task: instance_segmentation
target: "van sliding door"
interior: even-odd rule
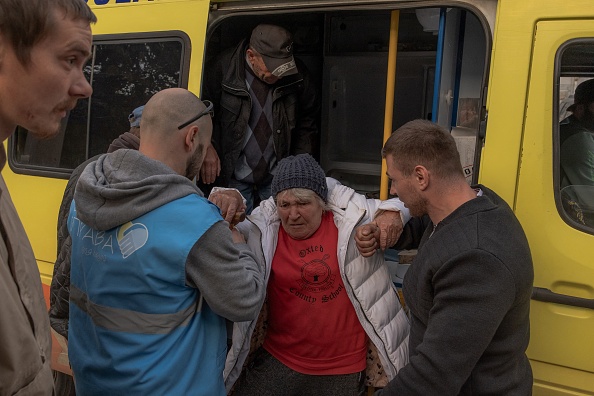
[[[576,114],[582,112],[573,106],[579,84],[594,78],[594,20],[551,20],[537,22],[530,72],[530,84],[527,99],[522,149],[522,158],[517,190],[516,213],[526,232],[531,246],[535,270],[533,301],[531,305],[531,337],[528,353],[534,372],[535,392],[554,395],[594,394],[594,343],[591,338],[594,327],[594,264],[592,247],[594,243],[594,181],[591,177],[594,136],[584,130],[567,133],[575,122]],[[590,164],[589,179],[580,180],[573,178],[575,167]]]

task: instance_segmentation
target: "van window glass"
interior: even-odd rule
[[[560,212],[569,224],[577,228],[590,232],[594,232],[594,46],[594,42],[582,42],[568,45],[560,51],[557,72],[557,90],[558,110],[556,123],[557,136],[555,140],[556,160],[555,164],[558,175],[555,179]]]
[[[85,74],[94,89],[91,99],[79,100],[76,106],[64,120],[60,131],[57,136],[42,143],[20,127],[13,137],[11,148],[14,170],[23,173],[36,173],[35,171],[54,171],[59,176],[68,177],[70,171],[88,158],[105,152],[113,139],[130,129],[128,115],[137,107],[144,104],[155,93],[163,89],[181,86],[183,43],[178,39],[99,42],[94,44],[92,57],[85,69]]]

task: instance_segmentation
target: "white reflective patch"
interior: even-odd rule
[[[73,285],[71,285],[70,294],[70,301],[91,318],[95,325],[112,331],[143,334],[167,334],[180,327],[187,326],[197,312],[197,301],[194,301],[190,306],[177,312],[156,314],[157,313],[147,313],[97,304],[90,300],[87,294]]]
[[[289,71],[296,68],[295,60],[291,60],[291,61],[281,65],[270,73],[276,76],[279,77],[285,74]]]

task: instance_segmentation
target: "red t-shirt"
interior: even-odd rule
[[[358,373],[366,368],[366,358],[367,338],[348,296],[340,274],[337,257],[338,230],[334,223],[332,212],[326,212],[323,217],[320,227],[308,240],[294,240],[280,227],[277,246],[272,263],[271,273],[267,291],[269,310],[267,335],[263,347],[277,359],[293,370],[304,374],[323,375]]]

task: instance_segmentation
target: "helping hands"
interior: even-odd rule
[[[356,229],[355,240],[358,250],[363,257],[371,257],[379,249],[384,250],[394,245],[400,236],[403,230],[402,220],[398,211],[379,211],[376,215],[375,219],[371,222],[361,226]]]
[[[245,219],[245,214],[246,206],[243,201],[243,198],[237,190],[220,190],[222,191],[217,191],[210,194],[209,199],[211,202],[218,206],[225,221],[229,222],[231,229],[237,224]]]

